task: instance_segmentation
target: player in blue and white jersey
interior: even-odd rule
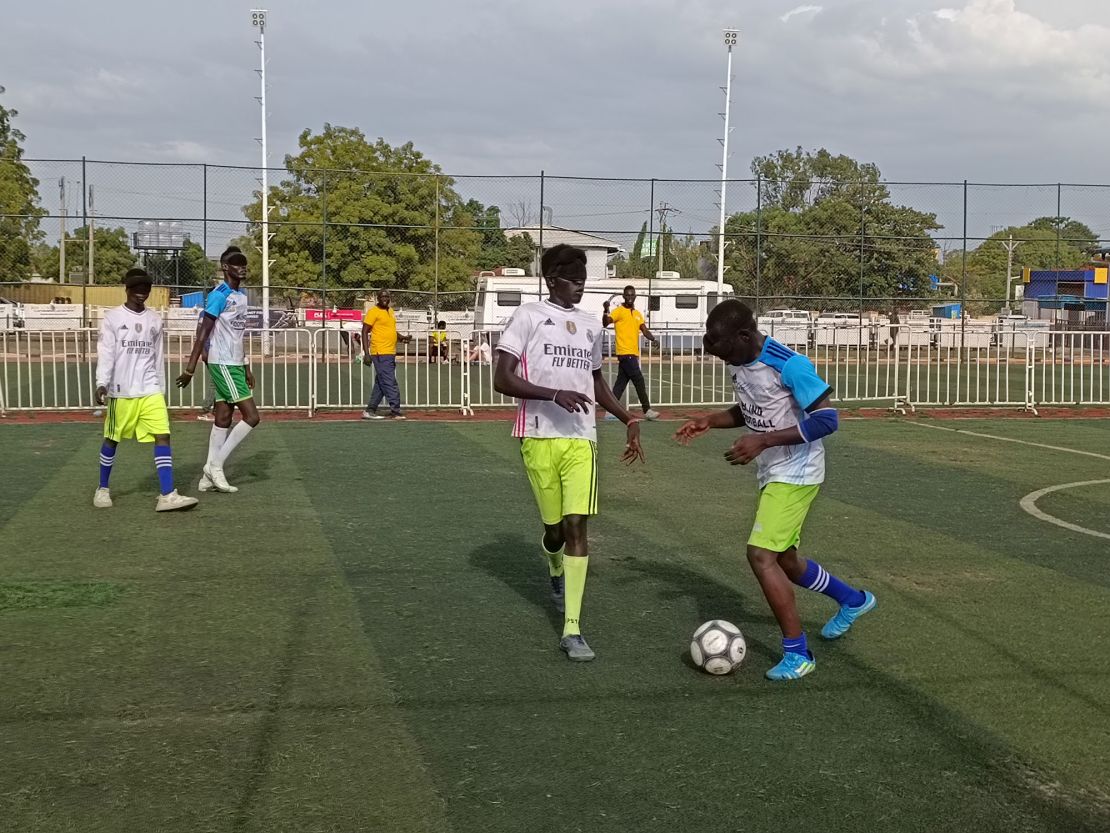
[[[766,674],[772,680],[796,680],[816,669],[796,606],[793,584],[832,597],[841,606],[820,632],[825,639],[841,638],[858,618],[876,606],[873,594],[850,586],[798,552],[804,521],[825,477],[825,450],[821,440],[838,429],[838,413],[829,400],[833,390],[817,373],[809,359],[759,332],[752,309],[737,300],[726,300],[710,311],[703,342],[706,352],[726,362],[737,396],[737,404],[725,411],[688,421],[676,432],[676,439],[684,444],[712,429],[748,428],[723,456],[732,466],[756,462],[760,496],[746,555],[781,629],[784,658]]]

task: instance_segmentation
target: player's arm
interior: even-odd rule
[[[593,370],[594,391],[596,400],[607,412],[612,414],[627,426],[627,444],[621,460],[630,464],[636,460],[645,461],[644,453],[640,444],[640,419],[633,417],[623,406],[613,393],[600,368]]]
[[[531,400],[552,401],[559,405],[569,412],[589,412],[589,407],[593,404],[590,397],[577,391],[550,388],[537,385],[525,379],[517,373],[521,359],[513,353],[499,347],[493,382],[494,389],[503,395],[519,399]]]
[[[602,319],[603,327],[606,328],[612,325],[614,321],[610,313],[611,304],[609,300],[606,300],[603,304],[603,314]]]
[[[176,381],[176,385],[180,388],[187,387],[195,374],[197,364],[205,350],[205,346],[210,338],[216,322],[216,317],[206,312],[198,329],[198,334],[194,341],[194,344],[185,368]]]
[[[372,328],[375,320],[372,316],[373,308],[363,316],[361,328],[361,339],[364,350],[364,356],[367,363],[371,362],[370,347],[370,340]]]
[[[650,330],[645,323],[640,325],[640,329],[641,333],[650,341],[657,344],[658,343],[658,339]]]
[[[694,439],[713,429],[733,429],[744,425],[743,415],[739,405],[734,405],[728,409],[692,419],[683,424],[676,432],[674,437],[680,444],[687,445]]]
[[[105,404],[108,387],[111,383],[115,366],[117,346],[116,332],[110,323],[109,319],[106,315],[101,324],[97,346],[96,387],[95,396],[96,404],[101,405]]]

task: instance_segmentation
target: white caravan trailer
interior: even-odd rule
[[[644,314],[648,327],[662,335],[669,332],[701,335],[709,311],[721,300],[733,296],[732,286],[725,284],[723,294],[718,295],[716,282],[682,278],[675,272],[660,272],[655,279],[613,277],[588,279],[580,308],[601,320],[604,302],[609,299],[613,309],[621,302],[625,285],[633,285],[637,291],[636,307]],[[475,329],[480,330],[498,330],[504,327],[513,313],[520,305],[541,300],[549,296],[541,278],[519,274],[481,275],[477,281],[475,304]]]

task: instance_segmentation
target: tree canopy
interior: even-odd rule
[[[37,190],[39,183],[23,160],[25,136],[12,125],[18,111],[0,106],[0,280],[17,280],[29,277],[33,269],[33,253],[35,244],[42,236],[38,220],[47,213],[39,206]]]

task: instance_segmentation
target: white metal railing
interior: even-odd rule
[[[814,330],[806,344],[795,346],[812,359],[819,373],[834,389],[837,402],[901,408],[956,406],[1110,405],[1110,332],[988,331],[934,328],[922,334],[917,326],[880,324]],[[314,412],[318,409],[363,409],[373,387],[373,370],[360,362],[363,351],[356,334],[330,329],[270,329],[267,351],[260,331],[248,331],[246,344],[256,383],[255,394],[260,408]],[[0,411],[74,411],[95,409],[94,396],[97,330],[18,330],[0,333]],[[415,409],[450,409],[468,413],[473,409],[510,406],[515,403],[493,389],[495,351],[501,330],[470,332],[448,329],[442,357],[426,336],[398,345],[397,374],[403,407]],[[700,333],[659,330],[659,344],[644,342],[641,365],[653,408],[723,406],[735,400],[726,365],[704,353]],[[166,330],[167,401],[172,409],[198,409],[211,392],[207,374],[200,372],[184,391],[172,384],[185,366],[194,335],[184,330]],[[604,372],[611,384],[619,372],[610,331],[603,342]],[[636,393],[630,384],[625,400],[638,407]]]

